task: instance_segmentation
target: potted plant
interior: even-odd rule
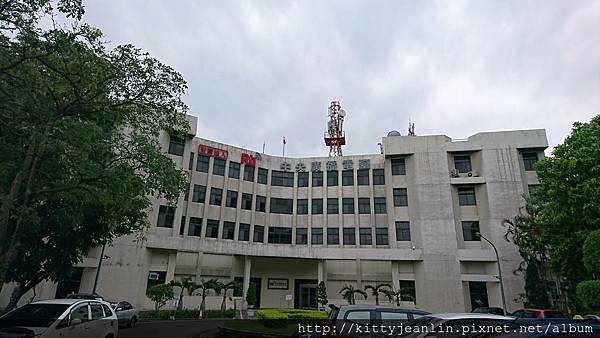
[[[248,304],[248,308],[254,308],[256,301],[256,286],[252,285],[250,285],[246,296],[246,300]]]

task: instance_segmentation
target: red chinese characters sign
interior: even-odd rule
[[[240,162],[251,166],[256,166],[256,157],[245,153],[242,153]]]
[[[201,154],[213,157],[224,160],[227,160],[228,156],[228,151],[208,146],[204,145],[199,145],[198,148],[198,153]]]

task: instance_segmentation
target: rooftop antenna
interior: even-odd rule
[[[412,121],[410,119],[409,117],[408,128],[408,136],[416,136],[415,131],[415,124],[410,122]]]
[[[330,147],[329,156],[331,157],[338,156],[342,156],[342,146],[346,144],[345,135],[343,128],[343,123],[346,113],[341,107],[340,102],[336,100],[331,102],[328,111],[329,120],[327,123],[327,130],[324,135],[325,144]]]

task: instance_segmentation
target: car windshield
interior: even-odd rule
[[[68,309],[69,305],[65,304],[28,304],[8,313],[2,317],[0,317],[0,327],[11,327],[15,326],[34,327],[49,327],[53,322],[57,320],[60,315]]]

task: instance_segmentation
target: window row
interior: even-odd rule
[[[299,227],[295,229],[295,245],[309,245],[309,237],[311,245],[321,245],[325,243],[329,245],[357,245],[356,228],[352,227],[337,228],[339,227],[322,228],[318,227],[306,228]],[[389,245],[388,227],[375,227],[374,232],[372,227],[360,227],[358,233],[358,245]],[[209,238],[234,240],[236,223],[227,221],[222,222],[222,231],[219,237],[219,220],[207,219],[204,237]],[[251,224],[239,223],[237,241],[250,241],[264,243],[265,227],[261,225],[255,225],[251,235]],[[270,226],[267,233],[267,243],[274,244],[292,244],[293,228]],[[396,241],[411,241],[409,221],[396,222]],[[187,229],[187,235],[199,237],[202,235],[202,218],[190,217]],[[186,216],[181,220],[180,235],[185,235]]]

